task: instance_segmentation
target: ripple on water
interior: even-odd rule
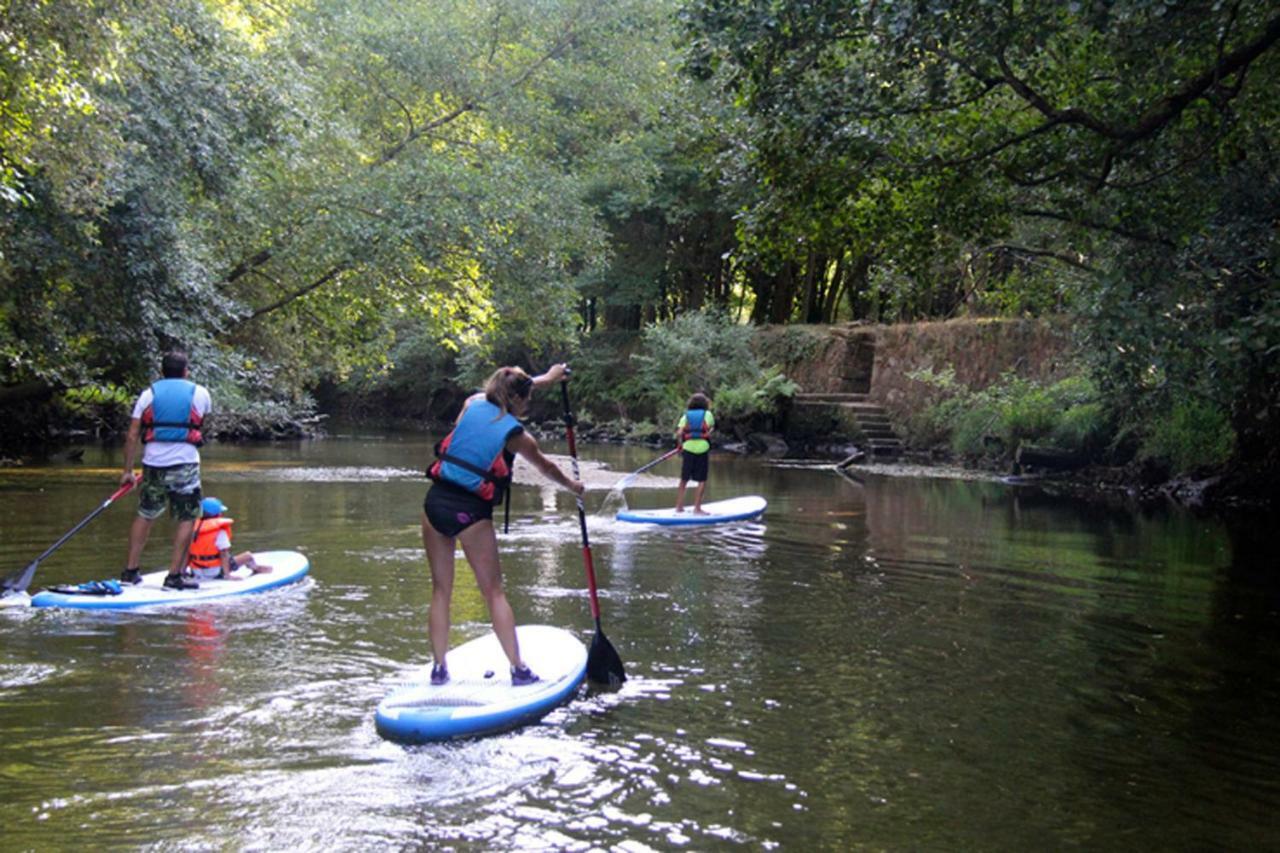
[[[422,479],[421,470],[390,467],[339,466],[335,467],[258,467],[247,469],[218,470],[219,480],[246,480],[276,482],[381,482],[406,479]]]

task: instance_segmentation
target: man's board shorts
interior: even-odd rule
[[[695,453],[684,451],[682,457],[681,479],[686,481],[707,482],[709,468],[709,452]]]
[[[424,512],[428,521],[435,530],[444,536],[452,538],[457,536],[468,527],[479,521],[493,518],[493,504],[470,491],[446,482],[437,481],[430,487],[424,500]]]
[[[195,520],[200,516],[200,505],[202,497],[199,462],[162,467],[143,466],[138,515],[147,519],[156,519],[163,513],[167,502],[171,517],[180,521]]]

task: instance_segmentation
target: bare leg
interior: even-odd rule
[[[135,568],[139,567],[142,553],[149,535],[150,530],[154,523],[154,519],[148,519],[141,516],[135,516],[130,529],[126,568]]]
[[[694,496],[694,510],[695,514],[707,514],[702,510],[701,505],[702,500],[706,485],[705,480],[697,483]]]
[[[235,556],[234,560],[236,567],[247,566],[255,573],[270,573],[274,568],[270,565],[258,563],[252,552],[245,551]]]
[[[421,524],[424,547],[430,567],[432,582],[432,597],[429,613],[429,635],[435,664],[443,666],[448,649],[450,622],[450,606],[454,574],[454,559],[455,539],[442,535],[431,526],[424,513]]]
[[[675,512],[679,513],[683,511],[683,504],[688,481],[683,479],[681,479],[679,483],[675,508]]]
[[[512,667],[522,666],[516,633],[514,612],[506,598],[503,586],[497,543],[492,521],[484,520],[467,527],[459,536],[465,554],[472,567],[479,588],[488,606],[494,631]]]
[[[172,553],[169,568],[169,575],[179,575],[184,566],[191,543],[195,520],[179,521],[174,537]]]

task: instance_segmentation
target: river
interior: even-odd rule
[[[307,582],[260,596],[194,608],[101,615],[41,609],[0,609],[0,845],[5,849],[140,847],[212,849],[652,849],[1131,850],[1280,848],[1280,579],[1267,552],[1277,518],[1228,521],[1179,512],[1103,509],[993,483],[867,476],[858,482],[819,466],[715,455],[708,499],[760,493],[770,501],[761,521],[676,531],[613,522],[607,483],[656,455],[642,447],[580,446],[583,459],[598,464],[586,502],[605,630],[630,675],[619,692],[586,690],[539,723],[508,734],[454,744],[404,748],[376,735],[372,710],[389,689],[430,663],[424,627],[430,591],[418,526],[429,440],[415,435],[352,431],[323,441],[205,448],[204,489],[231,507],[238,549],[299,549],[313,564]],[[593,636],[575,507],[569,495],[527,484],[516,489],[510,534],[501,537],[507,589],[519,621],[571,628],[586,642]],[[91,447],[80,461],[0,469],[0,574],[18,571],[113,490],[119,451]],[[40,566],[35,586],[116,576],[136,498],[125,497]],[[487,632],[487,614],[462,561],[453,605],[456,643]],[[631,506],[657,506],[673,498],[674,460],[626,493]],[[146,553],[150,569],[164,561],[173,527],[159,521]]]

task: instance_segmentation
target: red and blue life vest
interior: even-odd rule
[[[690,409],[685,412],[686,423],[681,432],[681,440],[686,441],[692,439],[704,439],[708,437],[709,430],[705,417],[706,409]]]
[[[509,438],[523,428],[518,419],[486,400],[476,400],[467,407],[457,425],[436,447],[437,458],[426,474],[433,480],[447,482],[473,492],[485,500],[498,503],[510,482],[514,455],[505,448]]]
[[[199,446],[204,443],[200,429],[204,417],[193,405],[196,385],[188,380],[177,378],[169,378],[158,381],[151,386],[153,400],[144,410],[141,419],[143,427],[142,438],[144,442],[156,441],[180,443],[184,442]]]

